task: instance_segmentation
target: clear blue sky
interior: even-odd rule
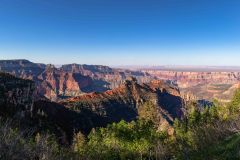
[[[0,59],[11,59],[24,58],[36,62],[40,62],[57,64],[70,63],[102,64],[109,65],[240,65],[240,0],[0,0]]]

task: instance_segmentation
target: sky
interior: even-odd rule
[[[124,65],[195,65],[228,66],[240,66],[240,0],[0,0],[0,59],[26,59],[37,62],[56,64],[78,63],[83,64]]]

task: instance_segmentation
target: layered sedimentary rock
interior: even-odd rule
[[[146,72],[152,75],[162,79],[169,79],[174,80],[181,83],[181,84],[190,85],[194,85],[200,83],[210,83],[208,82],[217,83],[222,83],[220,82],[227,83],[234,83],[239,81],[240,79],[240,73],[238,72],[181,72],[169,71],[151,70],[143,70]]]
[[[190,72],[186,71],[182,72],[178,71],[173,71],[151,70],[143,70],[141,71],[146,72],[155,77],[159,79],[169,80],[173,81],[178,85],[181,90],[181,94],[186,94],[186,96],[194,94],[193,95],[198,99],[209,99],[216,98],[224,100],[229,100],[231,97],[234,91],[237,87],[240,80],[240,72]]]
[[[39,94],[43,94],[44,95],[48,98],[52,100],[56,100],[58,98],[68,97],[81,95],[85,90],[85,88],[87,88],[92,85],[93,85],[92,79],[89,77],[78,73],[66,72],[62,70],[56,68],[52,65],[47,65],[44,71],[38,75],[36,82]]]
[[[152,77],[147,73],[144,73],[139,71],[135,71],[119,69],[114,69],[107,66],[97,65],[87,65],[71,64],[67,64],[69,65],[64,65],[60,68],[64,71],[72,73],[79,73],[85,76],[91,77],[91,78],[97,82],[95,82],[96,86],[94,87],[101,87],[96,85],[99,85],[111,89],[118,87],[128,78],[133,76],[134,77],[140,82],[143,83],[148,82],[150,81]]]
[[[63,65],[62,67],[58,68],[52,65],[48,65],[40,64],[33,63],[27,60],[2,60],[0,63],[0,71],[4,71],[21,78],[33,80],[36,84],[37,91],[39,95],[42,95],[54,101],[63,98],[69,97],[78,96],[85,93],[95,92],[101,92],[105,91],[109,89],[115,88],[122,84],[129,76],[133,76],[137,78],[141,82],[149,82],[153,78],[146,73],[144,73],[137,71],[133,71],[117,69],[113,69],[109,67],[105,66],[97,65],[83,65],[75,64]]]
[[[43,72],[46,66],[46,65],[43,64],[33,63],[27,60],[0,60],[0,71],[2,71],[14,74],[15,76],[20,77],[26,79],[31,79],[35,80],[40,73]]]

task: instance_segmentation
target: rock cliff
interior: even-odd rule
[[[27,60],[0,60],[0,71],[4,71],[21,78],[33,80],[36,84],[37,91],[39,95],[42,95],[51,100],[56,101],[63,98],[69,97],[78,96],[85,93],[95,92],[101,92],[118,87],[129,77],[132,76],[136,77],[140,82],[149,82],[152,77],[146,73],[144,73],[137,71],[133,71],[117,69],[113,69],[109,67],[100,65],[85,65],[73,64],[63,65],[62,67],[58,68],[52,65],[48,65],[33,63]]]
[[[229,101],[238,85],[240,80],[240,72],[200,72],[178,71],[169,71],[157,70],[153,70],[147,69],[149,70],[141,70],[142,72],[146,72],[156,78],[166,80],[170,80],[177,84],[178,85],[180,89],[182,94],[190,95],[194,95],[196,99],[206,99],[211,100],[214,98],[220,99],[225,101]]]

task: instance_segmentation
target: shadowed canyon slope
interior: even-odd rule
[[[159,120],[158,118],[159,123],[163,124],[172,123],[175,117],[179,117],[180,118],[182,114],[181,110],[183,102],[180,96],[180,92],[176,86],[169,85],[163,81],[156,80],[149,83],[140,85],[135,78],[130,79],[132,80],[127,80],[118,88],[101,93],[95,93],[87,94],[77,97],[67,99],[61,103],[65,105],[69,108],[73,110],[78,111],[84,108],[89,109],[97,114],[107,118],[108,121],[120,121],[124,117],[125,121],[130,121],[136,119],[139,115],[139,111],[145,107],[145,102],[151,102],[156,110],[158,114]]]
[[[118,122],[121,120],[131,121],[137,119],[140,115],[141,109],[144,109],[146,102],[152,102],[154,109],[155,107],[159,128],[160,129],[168,129],[174,118],[182,116],[182,106],[183,102],[180,96],[178,88],[162,81],[155,80],[147,84],[138,84],[136,79],[134,78],[127,80],[119,87],[102,93],[96,93],[96,92],[67,99],[59,103],[51,102],[43,98],[36,98],[37,94],[34,83],[33,81],[21,79],[5,73],[0,73],[0,113],[2,117],[14,117],[13,119],[19,122],[22,128],[34,127],[36,131],[49,130],[59,137],[61,137],[63,143],[66,141],[70,141],[74,132],[80,131],[85,134],[88,134],[92,128],[99,127],[103,127],[112,122]]]
[[[40,132],[48,130],[53,133],[61,139],[64,143],[70,140],[73,134],[73,130],[80,130],[84,133],[89,133],[93,127],[103,126],[107,125],[104,119],[93,112],[86,110],[84,110],[80,113],[72,111],[60,104],[43,99],[36,98],[34,81],[21,79],[5,73],[0,73],[0,115],[1,119],[10,119],[20,126],[23,131],[24,129],[28,130],[31,128],[35,133]]]

